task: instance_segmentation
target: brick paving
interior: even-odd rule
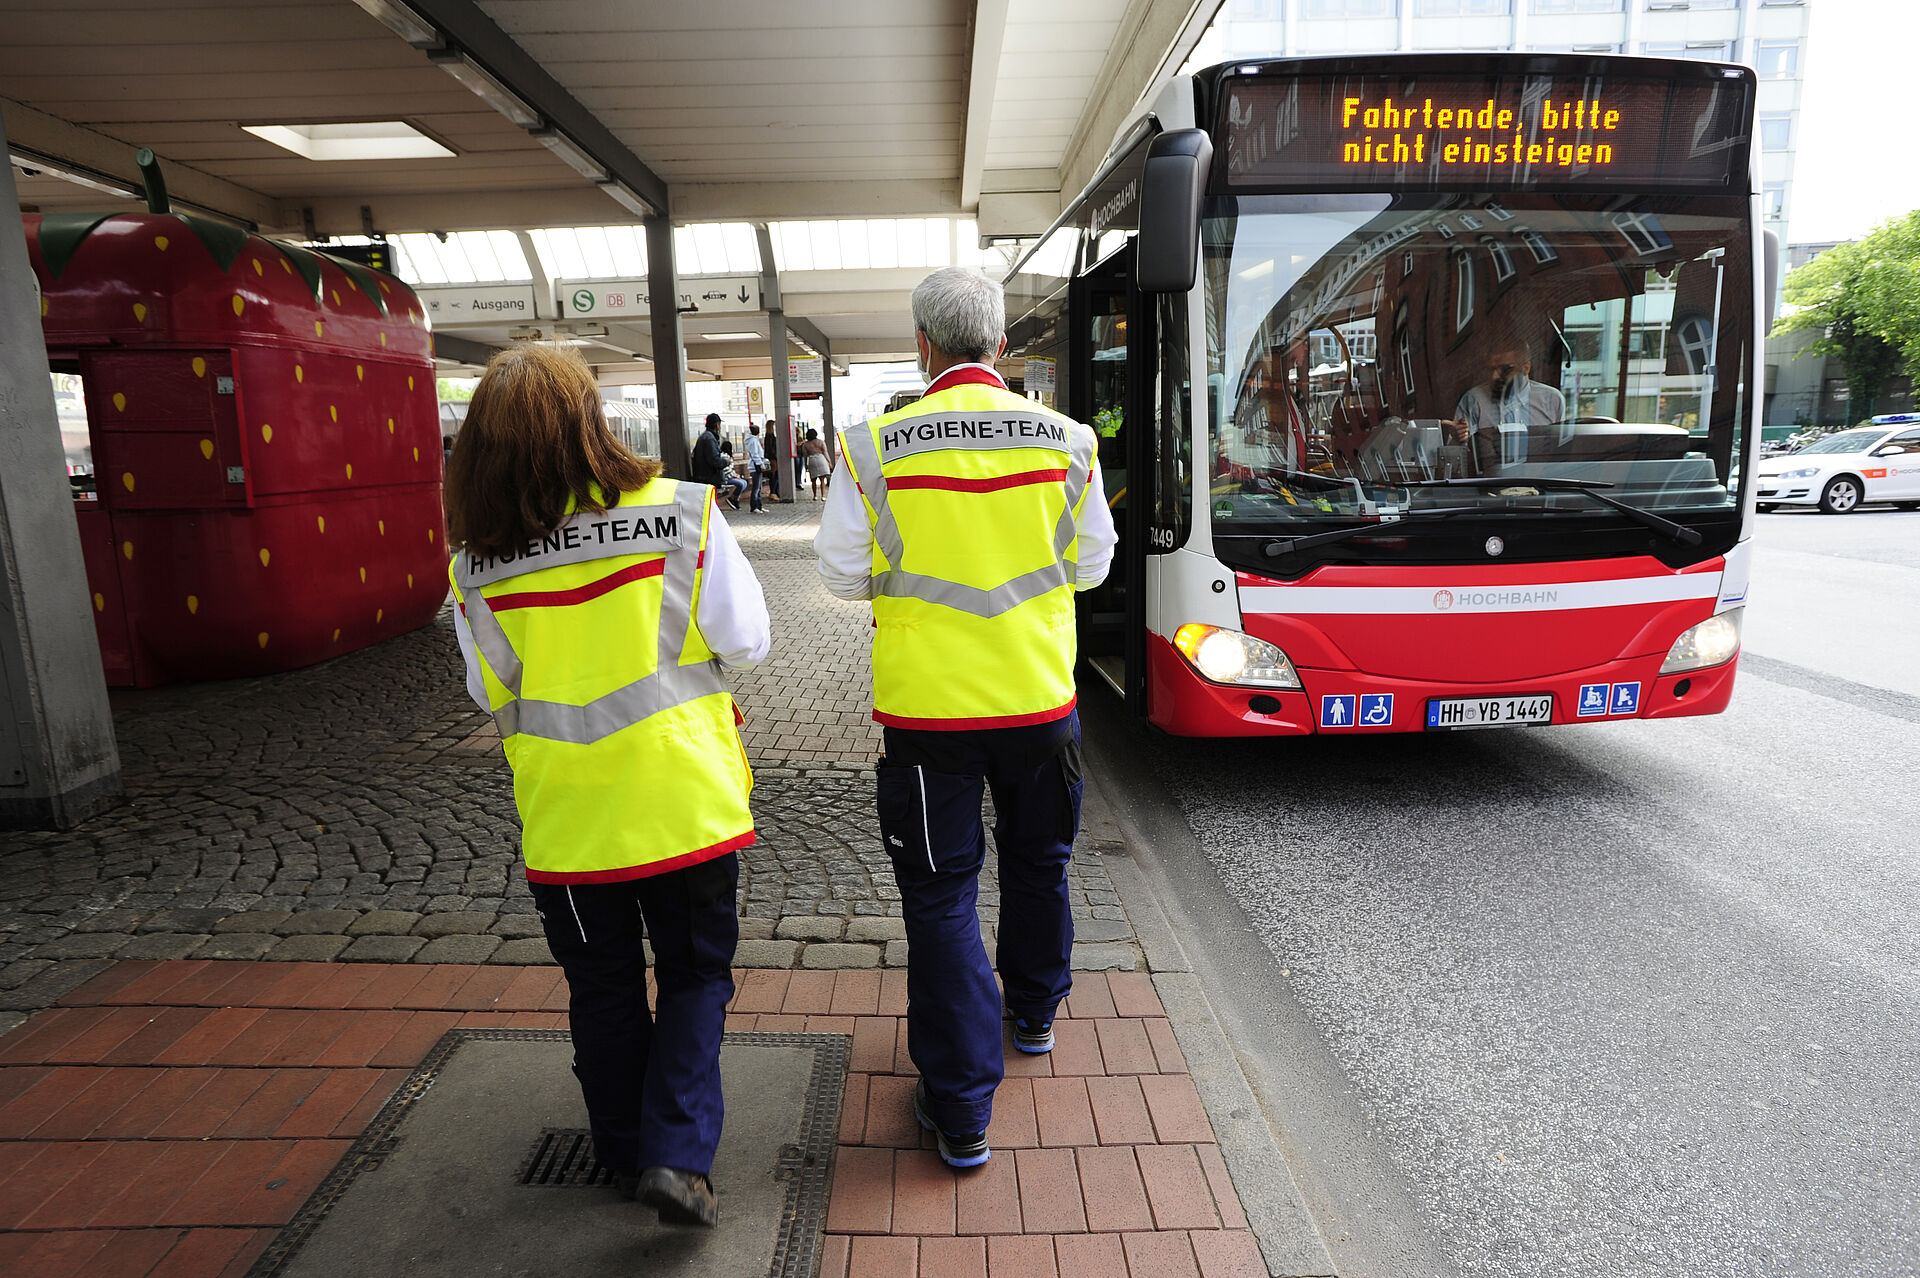
[[[0,1042],[0,1271],[29,1278],[244,1275],[437,1039],[452,1027],[563,1028],[566,990],[555,967],[172,961],[118,961]],[[904,1047],[905,973],[897,971],[738,971],[728,1029],[846,1033],[852,1040],[822,1278],[1113,1275],[1117,1278],[1252,1278],[1267,1273],[1158,997],[1144,973],[1082,974],[1056,1025],[1059,1044],[1049,1057],[1010,1056],[989,1136],[996,1153],[986,1167],[958,1174],[944,1167],[910,1114],[914,1071]],[[637,1210],[609,1197],[608,1211]]]

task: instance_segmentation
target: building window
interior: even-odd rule
[[[1474,297],[1474,274],[1471,254],[1460,252],[1454,255],[1456,298],[1455,320],[1456,332],[1465,330],[1473,319]]]
[[[1394,339],[1398,366],[1403,392],[1409,401],[1413,398],[1415,387],[1414,372],[1407,304],[1403,301],[1396,306]]]
[[[1264,21],[1279,20],[1281,0],[1234,0],[1231,10],[1231,18],[1237,21]]]
[[[1416,16],[1425,17],[1502,16],[1511,13],[1511,0],[1416,0]]]
[[[1488,239],[1486,242],[1488,253],[1493,263],[1494,275],[1496,283],[1503,283],[1513,278],[1516,272],[1509,252],[1505,245],[1497,239]]]
[[[1320,18],[1341,19],[1364,18],[1397,18],[1399,14],[1398,0],[1302,0],[1302,17],[1311,19]]]
[[[1646,0],[1646,8],[1650,11],[1675,10],[1701,10],[1734,9],[1740,7],[1740,0]]]
[[[1615,214],[1611,220],[1615,228],[1635,251],[1642,256],[1652,256],[1672,247],[1671,240],[1660,227],[1656,219],[1648,214],[1632,212]]]
[[[1770,182],[1764,184],[1761,203],[1764,220],[1776,221],[1784,218],[1785,182]]]
[[[1754,64],[1760,79],[1796,79],[1799,45],[1797,41],[1757,41],[1755,48]]]
[[[1435,229],[1442,238],[1450,240],[1455,238],[1455,233],[1451,227],[1444,222],[1440,222],[1436,224]]]
[[[1713,336],[1710,323],[1703,317],[1696,315],[1682,320],[1675,328],[1675,334],[1689,374],[1697,375],[1707,370],[1713,351]]]
[[[1648,56],[1664,57],[1703,61],[1731,61],[1733,57],[1733,46],[1731,42],[1696,41],[1692,42],[1645,42],[1642,46],[1643,53]]]
[[[1483,224],[1478,218],[1471,214],[1461,214],[1460,221],[1462,227],[1469,230],[1476,230],[1483,229]]]
[[[1623,0],[1531,0],[1531,12],[1538,14],[1555,14],[1621,12],[1623,8]]]
[[[1790,114],[1780,113],[1778,114],[1764,114],[1759,117],[1759,132],[1762,149],[1769,152],[1782,152],[1790,149],[1791,129],[1792,118]]]
[[[1410,249],[1403,254],[1402,269],[1402,278],[1410,277],[1414,271],[1414,254]]]
[[[1519,227],[1514,232],[1528,248],[1537,263],[1544,264],[1557,260],[1557,250],[1537,231],[1531,228]]]
[[[1510,221],[1514,215],[1497,202],[1489,201],[1484,207],[1484,211],[1497,221]]]

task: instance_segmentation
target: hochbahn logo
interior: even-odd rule
[[[1500,609],[1549,607],[1557,603],[1558,591],[1533,589],[1463,591],[1457,595],[1450,590],[1441,589],[1433,597],[1433,606],[1436,611],[1449,611],[1457,605],[1462,608]]]

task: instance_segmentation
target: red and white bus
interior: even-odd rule
[[[1178,78],[1124,129],[1099,174],[1008,279],[1010,355],[1025,357],[1025,391],[1094,426],[1123,546],[1108,584],[1081,597],[1081,651],[1134,712],[1176,735],[1209,736],[1409,731],[1716,714],[1731,696],[1747,582],[1761,391],[1762,324],[1775,249],[1760,230],[1751,169],[1754,73],[1734,65],[1581,55],[1453,54],[1249,62]]]

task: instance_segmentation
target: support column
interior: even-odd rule
[[[669,216],[663,215],[645,219],[648,264],[649,311],[663,471],[670,478],[689,479],[691,442],[687,424],[684,343],[678,303],[678,279],[674,256],[673,229]]]
[[[789,373],[789,349],[784,312],[776,307],[768,310],[769,335],[774,403],[773,407],[775,428],[782,431],[783,449],[788,436],[786,432],[791,412]]]
[[[51,386],[34,280],[21,234],[0,234],[0,716],[0,829],[70,828],[108,806],[122,791],[120,767]],[[17,210],[18,193],[11,165],[0,169],[0,209]],[[5,150],[5,123],[0,120],[0,152]]]

